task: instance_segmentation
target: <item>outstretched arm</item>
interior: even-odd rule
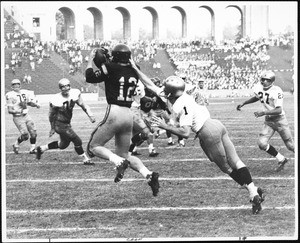
[[[241,104],[238,105],[236,109],[240,111],[243,106],[248,104],[253,103],[259,100],[256,96],[254,96],[249,99],[245,101]]]
[[[94,123],[96,120],[89,106],[83,102],[83,98],[82,100],[81,95],[79,95],[79,98],[76,103],[77,103],[88,116],[91,122]]]
[[[160,96],[163,90],[154,84],[149,77],[145,74],[136,66],[135,62],[131,59],[129,59],[131,65],[136,72],[138,74],[139,78],[148,89],[152,91],[158,96]]]
[[[189,126],[183,126],[177,127],[170,124],[167,124],[164,119],[161,118],[156,116],[153,116],[151,119],[152,124],[153,124],[178,136],[180,136],[186,139],[189,137],[191,131],[191,127]]]

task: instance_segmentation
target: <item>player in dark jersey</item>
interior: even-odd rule
[[[133,130],[132,132],[133,136],[131,140],[132,142],[129,149],[129,155],[140,155],[137,150],[137,146],[141,145],[145,140],[148,143],[149,157],[155,157],[160,153],[157,153],[154,147],[153,142],[154,137],[153,132],[151,125],[147,119],[147,111],[143,111],[141,107],[141,100],[148,99],[145,95],[145,89],[143,83],[139,81],[133,97],[133,101],[131,107],[133,114]],[[151,110],[152,99],[149,97],[150,101],[145,103],[147,108],[148,102]],[[142,106],[145,107],[145,104]]]
[[[140,159],[134,156],[128,154],[133,125],[133,114],[130,108],[132,103],[135,90],[139,78],[129,61],[131,57],[131,52],[128,46],[123,44],[117,44],[112,50],[112,56],[111,60],[100,63],[94,59],[98,50],[92,50],[90,56],[85,74],[87,83],[97,83],[104,82],[107,105],[106,113],[101,123],[100,122],[91,135],[87,148],[87,152],[91,157],[96,156],[113,162],[116,166],[117,173],[114,181],[117,183],[123,178],[125,170],[129,167],[143,175],[148,181],[154,196],[157,196],[159,189],[158,173],[149,171],[144,165]],[[162,92],[155,84],[151,82],[143,82],[145,86],[157,93]],[[115,139],[115,154],[104,145],[114,137]],[[98,69],[93,70],[93,60]]]
[[[72,141],[76,152],[82,158],[85,165],[93,165],[94,163],[90,161],[90,159],[85,153],[82,147],[82,141],[80,137],[76,134],[71,125],[71,121],[73,114],[73,109],[76,104],[81,107],[83,111],[87,114],[93,124],[96,120],[88,105],[85,104],[81,97],[81,93],[79,89],[72,89],[70,86],[70,80],[64,78],[59,81],[59,88],[61,92],[56,94],[52,97],[50,101],[49,120],[51,125],[51,129],[49,135],[50,138],[55,132],[59,134],[60,138],[60,141],[54,141],[48,144],[37,147],[36,152],[36,158],[40,159],[42,154],[47,150],[52,149],[66,149]]]

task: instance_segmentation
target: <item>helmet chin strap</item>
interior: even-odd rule
[[[273,86],[273,83],[268,86],[266,87],[263,87],[264,90],[267,90]]]

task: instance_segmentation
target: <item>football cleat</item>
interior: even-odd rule
[[[42,156],[43,152],[40,146],[39,145],[36,149],[36,159],[40,160],[41,158],[41,154]]]
[[[176,145],[175,144],[175,142],[173,141],[169,142],[168,141],[168,146]]]
[[[14,153],[17,154],[19,153],[19,146],[18,146],[14,144],[12,145]]]
[[[36,153],[36,149],[31,149],[29,152],[29,154],[35,154]]]
[[[257,189],[257,193],[258,193],[261,199],[261,204],[265,199],[265,197],[264,192],[259,186]]]
[[[159,186],[160,188],[158,179],[159,177],[159,173],[155,172],[153,172],[151,176],[151,180],[148,183],[148,184],[151,188],[153,193],[153,196],[157,196],[159,191]]]
[[[155,157],[159,155],[160,154],[153,149],[149,154],[149,157]]]
[[[95,163],[90,160],[87,160],[82,162],[84,163],[82,164],[87,165],[95,165]]]
[[[278,161],[278,166],[275,171],[278,172],[284,169],[284,165],[288,162],[288,160],[286,157],[283,161],[279,162]]]
[[[140,155],[142,154],[136,151],[134,151],[130,154],[136,156],[138,155]]]
[[[252,204],[252,213],[254,214],[258,214],[262,209],[261,205],[262,201],[261,197],[258,195],[257,195],[250,201]]]
[[[124,175],[124,173],[128,166],[130,162],[129,161],[125,159],[125,160],[122,161],[120,165],[116,167],[117,173],[115,178],[114,181],[116,183],[120,182]]]

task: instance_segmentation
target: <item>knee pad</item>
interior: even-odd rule
[[[70,142],[64,142],[66,141],[62,142],[62,140],[59,144],[59,148],[63,150],[64,149],[65,149],[69,146]]]
[[[259,149],[260,149],[264,151],[266,151],[268,147],[268,143],[265,143],[259,140],[258,143],[258,145]]]
[[[288,149],[289,150],[293,152],[294,152],[295,148],[294,147],[294,143],[292,138],[288,138],[290,139],[284,141],[285,144]]]
[[[23,134],[22,133],[21,137],[23,141],[25,141],[29,139],[29,134],[27,133]]]

